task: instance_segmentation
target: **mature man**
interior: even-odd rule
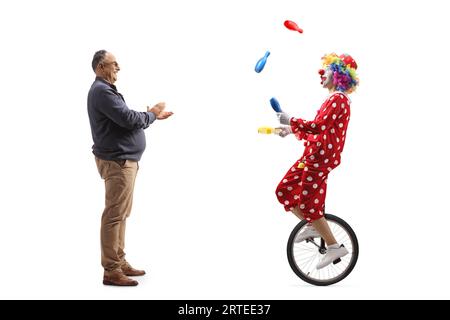
[[[128,108],[123,97],[118,91],[114,84],[117,79],[117,74],[120,69],[114,55],[104,50],[100,50],[94,54],[92,65],[96,78],[89,91],[87,105],[92,135],[94,143],[93,152],[100,175],[105,181],[105,208],[103,212],[101,223],[101,260],[104,271],[103,285],[136,286],[138,282],[128,277],[145,275],[145,271],[135,269],[126,261],[124,253],[126,220],[131,212],[135,179],[139,168],[138,163],[146,147],[146,143],[144,130],[157,119],[161,120],[169,117],[174,113],[165,111],[165,103],[159,103],[151,108],[147,107],[147,112],[137,112]]]

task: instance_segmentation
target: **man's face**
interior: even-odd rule
[[[327,69],[324,73],[325,74],[321,74],[321,85],[325,88],[331,89],[333,85],[333,73],[331,69]]]
[[[117,74],[119,70],[120,72],[120,68],[118,64],[114,55],[108,52],[105,56],[104,60],[101,63],[101,70],[103,78],[112,84],[116,82],[117,80]]]

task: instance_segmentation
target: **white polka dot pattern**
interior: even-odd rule
[[[347,96],[341,93],[334,93],[322,105],[313,121],[308,121],[298,118],[292,118],[291,126],[298,140],[306,140],[304,153],[300,159],[306,165],[299,168],[299,160],[290,168],[277,187],[276,194],[278,200],[288,212],[294,208],[300,209],[302,213],[309,222],[314,221],[323,217],[328,174],[341,163],[341,156],[344,146],[348,124],[350,117],[350,104]]]

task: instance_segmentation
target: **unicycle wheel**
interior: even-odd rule
[[[320,238],[311,238],[299,243],[293,242],[297,234],[302,232],[307,223],[305,220],[298,223],[291,233],[287,245],[287,254],[289,263],[294,273],[304,281],[311,284],[319,286],[326,286],[334,284],[346,278],[352,271],[356,264],[359,253],[359,247],[357,238],[355,233],[349,225],[342,219],[336,216],[329,214],[325,214],[326,219],[334,236],[339,244],[344,245],[349,252],[346,256],[340,258],[321,270],[317,270],[316,266],[326,252],[324,240]]]

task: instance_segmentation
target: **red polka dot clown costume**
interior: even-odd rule
[[[279,202],[284,205],[285,211],[292,211],[297,207],[308,222],[313,222],[323,217],[328,174],[340,164],[346,138],[347,129],[350,117],[350,101],[348,94],[354,91],[359,82],[356,74],[357,64],[350,55],[337,56],[335,53],[326,55],[322,59],[324,68],[319,71],[322,86],[329,89],[331,93],[319,109],[313,121],[307,121],[297,117],[290,117],[284,113],[278,113],[280,122],[286,125],[283,137],[288,133],[294,133],[298,140],[305,140],[305,150],[300,159],[296,161],[283,178],[276,189],[276,195]]]

